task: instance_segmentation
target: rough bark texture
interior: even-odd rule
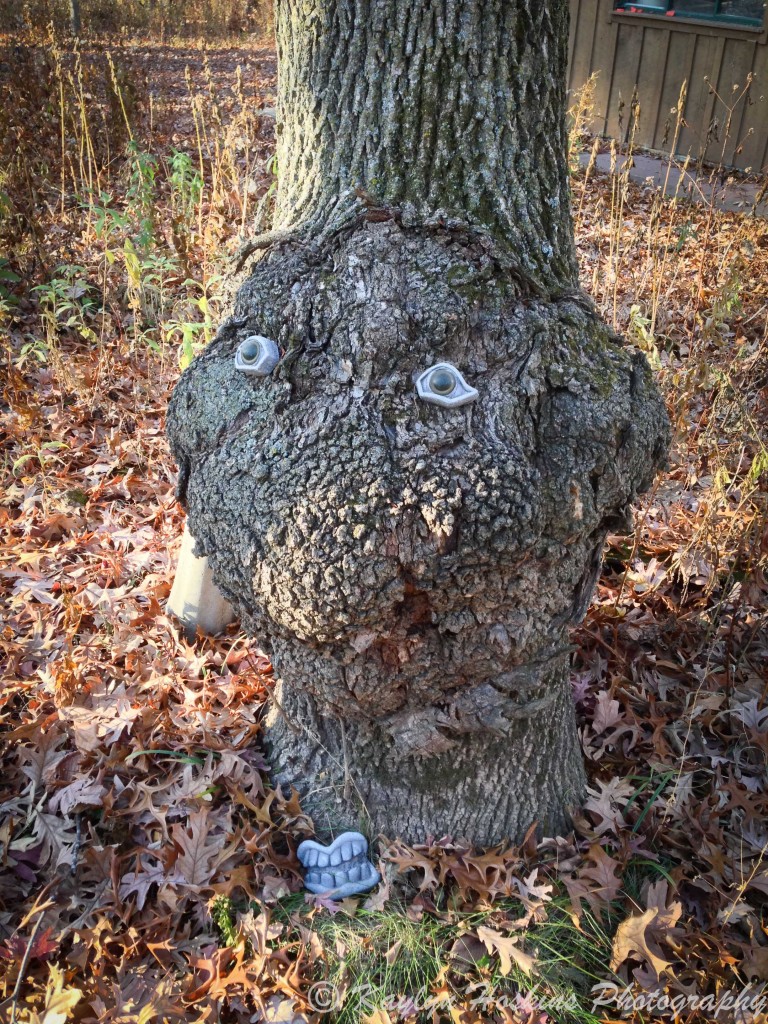
[[[290,3],[277,6],[282,120],[280,221],[301,229],[259,261],[238,294],[233,316],[180,380],[169,409],[168,430],[192,530],[221,590],[271,652],[280,683],[265,727],[276,777],[298,787],[321,832],[362,825],[415,840],[444,832],[485,843],[520,836],[535,819],[549,832],[562,828],[584,785],[568,679],[568,626],[583,617],[596,579],[605,533],[620,526],[632,498],[648,485],[665,455],[668,428],[664,408],[645,360],[610,333],[576,291],[563,156],[566,3],[385,1]],[[480,394],[474,404],[450,410],[426,404],[417,396],[414,380],[438,360],[452,363]],[[243,376],[233,362],[239,342],[253,332],[274,338],[284,354],[271,378]],[[347,188],[366,196],[362,216],[337,216]]]
[[[81,33],[81,23],[80,0],[70,0],[69,6],[70,16],[70,26],[72,34],[76,37],[79,37]]]
[[[278,158],[281,180],[275,227],[306,224],[316,231],[338,223],[353,208],[360,187],[388,206],[410,204],[419,218],[433,216],[436,210],[484,228],[528,277],[550,288],[563,286],[574,278],[574,256],[569,215],[564,119],[568,5],[560,0],[349,0],[280,0],[275,9],[280,76]]]

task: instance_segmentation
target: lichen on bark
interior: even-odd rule
[[[193,532],[221,590],[272,654],[279,683],[264,729],[276,779],[296,785],[322,832],[364,825],[414,840],[444,832],[486,843],[521,835],[535,819],[549,832],[563,828],[584,783],[568,680],[568,627],[584,615],[597,576],[605,534],[625,521],[629,504],[663,461],[668,435],[666,413],[646,362],[602,323],[576,287],[563,151],[566,3],[387,0],[369,3],[291,0],[277,7],[281,101],[279,225],[296,224],[297,234],[260,258],[238,292],[232,317],[179,381],[169,409],[168,431]],[[474,404],[448,410],[421,402],[414,386],[419,374],[439,360],[455,365],[480,395]],[[276,339],[284,356],[268,379],[246,377],[234,367],[238,344],[253,332]]]

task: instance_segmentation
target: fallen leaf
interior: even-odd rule
[[[659,912],[657,907],[652,907],[640,915],[634,915],[624,920],[619,926],[613,941],[610,967],[614,971],[630,957],[641,958],[647,961],[658,977],[667,972],[671,973],[671,962],[665,960],[649,946],[649,939],[646,935],[646,931],[656,921]]]
[[[42,1024],[63,1024],[71,1014],[72,1010],[83,996],[82,990],[74,988],[64,988],[64,974],[53,964],[49,964],[50,975],[45,994],[45,1003],[41,1015],[35,1014],[31,1015],[31,1019],[36,1019]]]
[[[499,956],[501,973],[506,976],[511,970],[513,961],[526,975],[530,975],[536,961],[517,947],[518,936],[507,936],[486,926],[478,926],[477,931],[477,936],[485,945],[489,953],[497,952]]]

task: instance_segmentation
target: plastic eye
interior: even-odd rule
[[[253,364],[261,353],[262,348],[254,338],[248,338],[240,347],[239,351],[241,360],[249,364]]]
[[[416,383],[417,391],[419,395],[424,401],[446,407],[454,407],[463,405],[473,402],[478,396],[478,391],[468,385],[459,371],[449,363],[438,363],[421,374]]]
[[[457,382],[454,374],[446,369],[439,369],[432,372],[428,379],[428,388],[435,394],[445,397],[449,396],[455,388]]]
[[[238,347],[235,358],[235,367],[243,372],[257,376],[267,376],[272,373],[280,358],[278,346],[273,340],[257,335],[253,335],[246,338]]]

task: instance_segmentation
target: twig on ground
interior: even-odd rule
[[[40,911],[38,917],[29,939],[23,956],[13,994],[10,1019],[10,1024],[15,1024],[18,1005],[18,998],[36,936],[43,919],[44,911]]]

